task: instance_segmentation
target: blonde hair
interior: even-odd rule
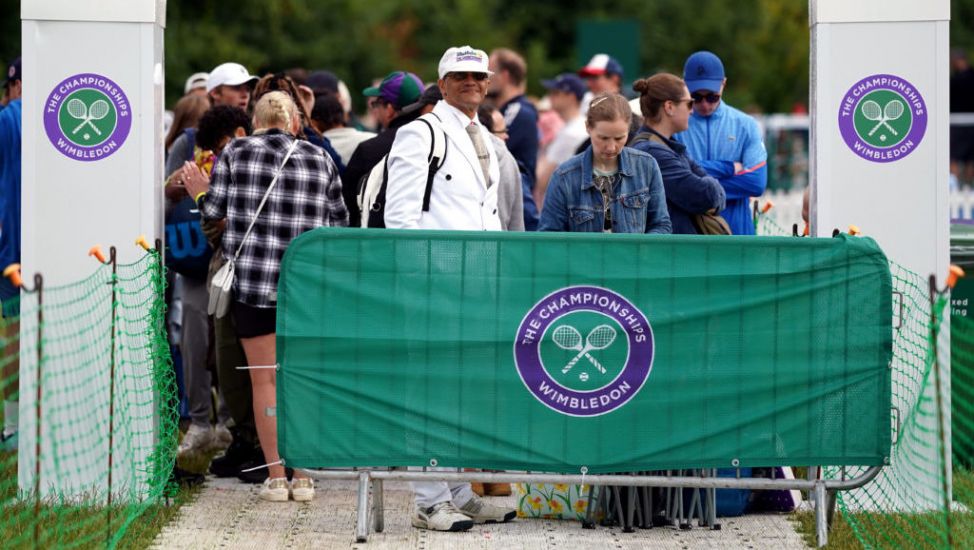
[[[632,112],[629,104],[625,97],[618,93],[604,93],[596,97],[590,102],[588,112],[586,118],[586,124],[588,128],[594,128],[597,122],[607,121],[624,120],[628,125],[632,116]]]
[[[254,129],[279,128],[289,132],[293,121],[298,115],[298,109],[293,99],[286,93],[279,91],[272,91],[262,96],[258,101],[254,109]]]

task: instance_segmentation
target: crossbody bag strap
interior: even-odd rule
[[[295,138],[292,142],[279,168],[275,174],[270,184],[261,201],[253,218],[234,255],[233,262],[238,258],[247,239],[251,233],[254,226],[270,194],[275,186],[277,181],[296,146],[299,141]]]

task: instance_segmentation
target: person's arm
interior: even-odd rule
[[[200,207],[201,216],[206,219],[216,220],[226,218],[229,189],[232,180],[231,167],[231,160],[236,151],[233,142],[224,149],[219,157],[212,171],[205,198]],[[199,203],[198,193],[192,196]],[[194,164],[193,166],[201,175],[202,173]]]
[[[709,175],[718,179],[733,177],[740,168],[739,164],[732,161],[716,160],[695,160],[696,165],[706,173],[697,175]]]
[[[664,147],[654,147],[651,151],[659,166],[666,198],[684,210],[691,213],[704,213],[713,209],[723,210],[725,206],[725,193],[719,181],[710,176],[701,176],[693,172],[690,163],[684,162],[684,158]]]
[[[190,157],[190,144],[185,133],[181,133],[176,139],[170,148],[168,157],[165,162],[165,177],[168,178],[177,170],[182,167],[183,163]]]
[[[387,228],[412,229],[419,227],[429,167],[427,156],[431,146],[431,134],[421,122],[412,122],[399,129],[388,157],[388,173],[384,219]]]
[[[646,233],[653,234],[668,234],[672,233],[672,225],[666,204],[666,196],[661,173],[655,160],[651,159],[653,166],[653,175],[649,186],[650,194],[647,210]]]
[[[522,107],[509,125],[508,131],[509,135],[507,146],[514,156],[528,168],[530,177],[535,176],[539,145],[539,133],[537,123],[537,116]]]
[[[544,203],[537,231],[569,231],[567,204],[567,179],[565,173],[556,171],[551,179],[544,199]]]
[[[759,128],[753,119],[745,119],[743,137],[745,141],[743,149],[740,169],[731,177],[719,178],[728,199],[740,199],[760,196],[764,193],[767,183],[767,154]]]

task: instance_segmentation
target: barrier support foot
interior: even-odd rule
[[[816,523],[817,547],[822,548],[826,546],[828,542],[828,519],[827,506],[826,487],[824,482],[820,481],[814,486],[813,493]]]
[[[360,472],[358,480],[358,498],[357,513],[356,536],[356,542],[361,543],[367,542],[369,531],[368,514],[369,510],[368,505],[368,495],[370,478],[368,472]]]
[[[383,492],[383,480],[372,480],[372,498],[373,528],[375,532],[380,533],[384,531],[384,515]]]

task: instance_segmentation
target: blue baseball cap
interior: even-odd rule
[[[683,78],[691,94],[699,90],[705,90],[715,92],[719,92],[725,78],[724,68],[722,62],[714,53],[707,51],[698,51],[689,56],[684,67]]]
[[[556,90],[569,93],[573,93],[580,102],[587,90],[587,88],[583,80],[573,73],[563,73],[552,79],[541,81],[543,87],[549,90]]]

